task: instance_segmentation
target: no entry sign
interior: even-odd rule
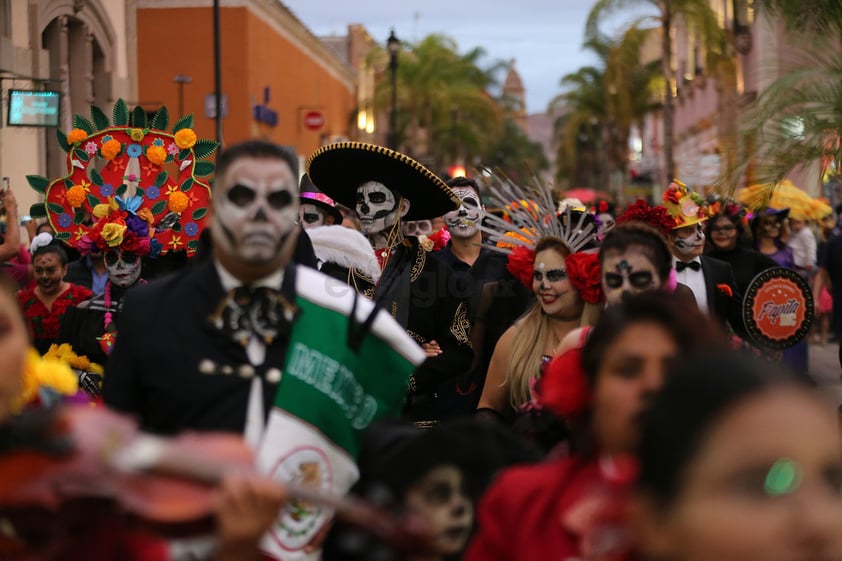
[[[310,110],[305,113],[303,117],[303,124],[308,130],[317,131],[321,129],[325,124],[326,119],[323,112],[315,110]]]

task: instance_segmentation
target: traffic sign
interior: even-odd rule
[[[326,120],[323,112],[315,110],[310,110],[305,113],[303,117],[303,124],[308,130],[317,131],[324,127]]]

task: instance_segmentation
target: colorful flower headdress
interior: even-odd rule
[[[602,301],[603,297],[600,284],[598,259],[596,254],[580,252],[588,244],[597,240],[600,234],[599,224],[590,213],[575,211],[569,206],[560,214],[556,214],[556,206],[549,186],[536,181],[534,186],[520,186],[509,180],[492,174],[485,187],[491,193],[491,205],[507,209],[507,219],[488,214],[481,230],[489,234],[491,241],[498,243],[495,249],[509,254],[507,269],[528,288],[532,288],[533,265],[535,256],[534,249],[542,238],[555,238],[569,249],[570,254],[565,260],[568,277],[587,303],[596,303]]]
[[[200,234],[206,224],[211,193],[207,178],[213,174],[214,163],[202,160],[212,155],[219,145],[215,141],[199,140],[193,130],[193,115],[181,117],[169,131],[169,112],[163,106],[149,122],[145,109],[138,107],[130,112],[125,102],[120,98],[114,106],[111,120],[99,107],[91,106],[92,121],[80,115],[74,115],[74,128],[67,134],[57,130],[59,144],[67,154],[68,174],[52,180],[38,175],[26,176],[30,186],[44,196],[45,201],[31,206],[30,214],[35,218],[45,217],[56,233],[55,237],[85,253],[95,249],[117,248],[138,254],[155,256],[176,250],[185,250],[190,257],[198,251]]]
[[[678,226],[674,217],[667,211],[666,207],[660,206],[651,207],[642,199],[638,199],[635,203],[631,204],[621,215],[616,218],[616,223],[620,224],[634,221],[646,223],[661,232],[664,236],[668,236],[671,230]]]
[[[687,185],[675,179],[670,184],[663,197],[664,206],[669,214],[673,217],[677,224],[672,229],[694,225],[700,222],[707,220],[709,216],[708,204],[704,197],[688,189]]]

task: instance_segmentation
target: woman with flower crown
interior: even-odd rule
[[[518,205],[510,223],[492,218],[494,227],[506,229],[512,236],[496,235],[499,240],[516,244],[509,257],[508,269],[535,293],[535,301],[528,311],[502,335],[494,350],[477,410],[478,415],[511,419],[514,413],[531,401],[531,386],[540,376],[542,368],[556,353],[561,342],[569,332],[581,326],[593,324],[599,316],[602,298],[597,254],[577,251],[597,238],[596,222],[590,214],[569,209],[556,217],[554,202],[548,189],[533,188],[526,192],[519,186],[506,182],[491,191],[503,207],[507,201],[532,200],[534,205]]]

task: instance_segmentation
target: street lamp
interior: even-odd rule
[[[389,66],[391,77],[391,99],[390,122],[388,144],[389,148],[397,150],[397,81],[398,53],[400,49],[400,41],[395,34],[394,29],[392,29],[387,40],[387,47],[389,52],[390,60]]]
[[[192,77],[187,75],[179,74],[174,76],[173,81],[178,84],[178,117],[180,118],[184,113],[184,85],[192,83]]]

